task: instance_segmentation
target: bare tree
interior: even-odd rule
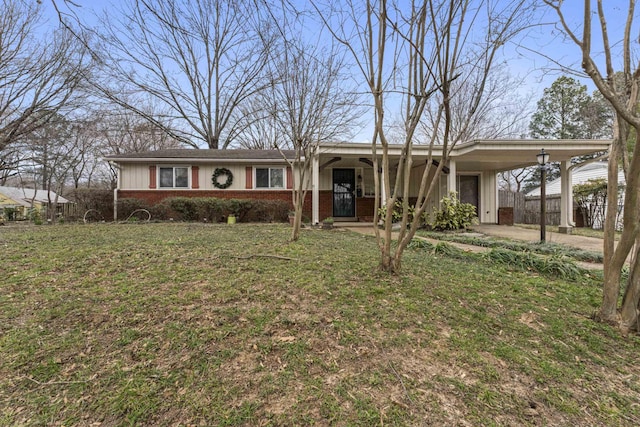
[[[89,121],[90,127],[86,130],[93,139],[95,148],[101,157],[116,154],[134,153],[177,148],[183,148],[184,144],[143,118],[120,106],[107,103],[94,111]],[[138,108],[150,116],[160,117],[165,116],[150,104],[139,104]],[[111,188],[115,188],[117,181],[117,172],[110,163],[108,169],[107,179],[111,184]],[[165,127],[171,127],[168,123]]]
[[[582,34],[567,21],[562,0],[543,0],[558,14],[559,26],[569,39],[580,49],[583,69],[615,111],[614,126],[614,136],[609,155],[608,170],[608,183],[617,183],[618,165],[622,164],[626,181],[623,228],[618,244],[614,246],[615,234],[616,203],[608,203],[604,231],[604,273],[603,300],[597,316],[600,320],[619,326],[624,335],[632,330],[639,330],[640,291],[640,141],[637,137],[640,131],[640,116],[637,111],[640,91],[640,63],[632,47],[633,40],[632,31],[637,33],[638,29],[634,24],[635,13],[635,0],[629,0],[626,10],[618,8],[623,14],[616,16],[616,22],[624,22],[621,40],[612,40],[607,24],[612,18],[606,14],[603,0],[597,0],[595,12],[591,0],[584,0],[582,21],[578,27],[582,29]],[[629,255],[631,258],[631,269],[621,305],[618,306],[622,270]],[[596,16],[602,45],[595,48],[592,20]],[[618,185],[607,185],[607,200],[618,200]],[[619,58],[623,61],[621,73],[616,73],[614,66]]]
[[[276,145],[282,149],[290,149],[292,148],[279,130],[277,116],[278,106],[271,95],[275,88],[275,80],[271,85],[259,93],[249,102],[243,105],[238,111],[239,115],[240,130],[236,138],[236,142],[239,147],[246,149],[260,149],[262,150],[273,149]]]
[[[102,75],[96,86],[104,96],[139,115],[177,140],[197,148],[202,144],[211,149],[225,148],[232,142],[239,131],[236,110],[264,87],[262,76],[273,41],[272,33],[261,17],[253,2],[224,0],[163,1],[159,0],[128,0],[116,19],[109,15],[103,17],[102,33],[95,35],[100,44],[93,52],[102,59]],[[154,116],[138,107],[139,96],[149,96],[168,110],[169,117]]]
[[[523,96],[519,92],[523,85],[522,79],[513,76],[509,73],[506,63],[498,63],[484,81],[484,93],[479,102],[474,105],[475,89],[483,83],[485,69],[471,65],[460,65],[460,73],[466,77],[452,81],[451,100],[451,133],[449,140],[456,143],[480,139],[515,138],[525,133],[528,125],[527,119],[532,110],[528,97]],[[438,133],[436,144],[442,141],[443,122],[438,120],[438,111],[442,103],[439,94],[435,94],[425,111],[425,116],[420,125],[420,130],[424,140],[428,141],[431,134]]]
[[[86,147],[80,137],[82,132],[80,127],[60,115],[55,115],[49,119],[47,124],[30,133],[22,142],[22,149],[26,155],[24,160],[20,166],[25,175],[31,175],[34,179],[36,189],[41,189],[47,193],[49,205],[48,214],[48,220],[55,222],[58,199],[72,179],[73,171],[83,167],[84,156]]]
[[[41,5],[32,2],[1,0],[0,8],[0,153],[6,153],[5,149],[48,123],[51,119],[65,110],[73,108],[70,102],[86,76],[88,59],[83,48],[68,31],[60,30],[53,33],[45,33],[41,32],[42,16]]]
[[[307,191],[310,186],[312,159],[323,142],[335,141],[349,136],[355,127],[363,111],[358,105],[358,96],[353,89],[345,86],[344,65],[342,57],[335,50],[288,44],[275,66],[278,71],[276,83],[272,90],[275,123],[279,132],[284,138],[276,141],[276,147],[290,147],[295,151],[292,159],[285,157],[294,171],[293,202],[295,216],[290,240],[294,241],[299,238],[304,203]]]
[[[456,141],[456,135],[464,135],[471,126],[480,104],[485,99],[487,82],[494,66],[494,60],[499,49],[527,25],[524,1],[513,1],[499,7],[490,2],[462,0],[429,0],[408,5],[382,0],[376,2],[367,1],[364,9],[359,9],[357,2],[349,2],[346,8],[324,19],[334,36],[350,50],[361,71],[373,98],[375,125],[372,141],[372,160],[375,171],[380,167],[382,177],[374,173],[376,206],[382,205],[388,207],[383,219],[385,226],[382,234],[376,228],[376,235],[381,254],[381,269],[391,272],[400,272],[402,255],[415,233],[445,164]],[[409,216],[409,186],[413,164],[412,150],[417,131],[429,102],[436,102],[432,123],[433,132],[430,136],[429,157],[420,182],[413,218]],[[390,145],[386,133],[386,103],[397,91],[402,95],[403,143],[395,172],[390,165]],[[456,122],[452,97],[460,87],[468,87],[472,90],[468,110]],[[392,245],[392,208],[398,199],[402,202],[402,217],[396,245]],[[433,150],[438,138],[442,156],[435,170],[432,164]],[[472,76],[477,76],[473,85],[464,85]],[[466,74],[462,71],[477,68],[478,73]],[[377,160],[381,150],[381,165]],[[378,221],[377,210],[373,220]],[[395,173],[395,182],[390,178]]]
[[[531,168],[520,168],[515,170],[504,171],[499,173],[499,183],[500,189],[513,192],[518,192],[522,191],[522,187],[525,180],[527,180],[531,172]]]

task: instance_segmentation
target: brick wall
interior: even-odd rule
[[[366,198],[362,197],[356,199],[356,214],[358,218],[362,221],[368,221],[373,219],[374,211],[374,205],[375,199],[371,197]]]

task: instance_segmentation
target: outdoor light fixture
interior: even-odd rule
[[[538,164],[540,165],[541,176],[540,195],[540,241],[545,243],[546,239],[546,177],[547,165],[549,161],[549,154],[545,152],[545,150],[541,148],[541,152],[536,155]]]
[[[543,166],[547,164],[549,161],[549,153],[546,153],[544,149],[541,149],[541,152],[536,155],[537,159],[539,165]]]

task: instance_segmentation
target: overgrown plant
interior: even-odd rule
[[[450,192],[449,196],[445,196],[440,203],[440,207],[434,209],[433,218],[430,224],[433,229],[438,230],[452,230],[467,229],[472,225],[477,224],[477,218],[476,207],[468,203],[462,203],[457,196],[457,192]]]

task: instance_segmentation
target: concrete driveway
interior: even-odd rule
[[[514,226],[483,224],[474,226],[473,225],[472,230],[486,235],[530,242],[536,242],[540,240],[540,231],[536,229],[531,229]],[[597,238],[551,232],[547,230],[546,235],[546,241],[550,243],[557,243],[576,248],[594,252],[603,253],[603,239]]]
[[[472,231],[483,235],[522,241],[529,242],[538,242],[540,238],[540,232],[536,229],[531,229],[514,226],[493,225],[489,224],[476,225],[472,227]],[[564,234],[547,231],[546,236],[546,241],[550,243],[556,243],[588,251],[603,254],[603,239],[598,238]],[[361,222],[357,224],[341,224],[340,227],[354,232],[370,235],[375,235],[372,224],[363,225]],[[457,243],[450,243],[453,245],[469,252],[481,252],[489,250],[485,247]],[[597,263],[575,262],[584,268],[591,269],[602,269],[602,264]],[[436,244],[437,240],[421,237],[417,237]],[[397,238],[397,233],[393,233],[392,238]]]

